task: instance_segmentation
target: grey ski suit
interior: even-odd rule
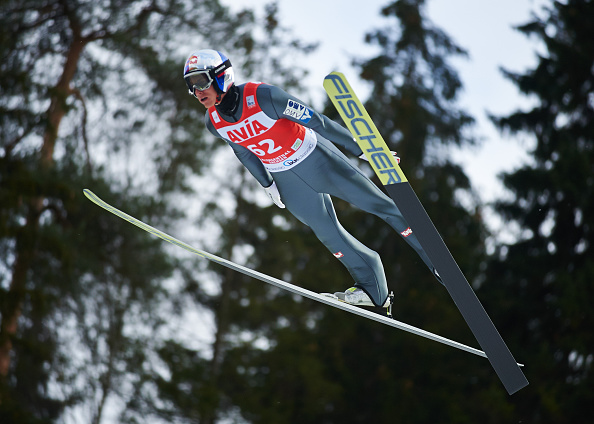
[[[375,215],[382,219],[404,238],[433,272],[433,266],[393,201],[352,163],[334,144],[338,145],[357,157],[363,153],[348,130],[323,115],[318,113],[301,101],[275,86],[264,84],[242,84],[225,96],[237,96],[232,111],[219,106],[208,109],[205,118],[207,127],[215,136],[225,139],[241,162],[264,188],[275,182],[283,202],[293,215],[310,228],[331,253],[347,268],[355,282],[355,286],[364,290],[376,305],[383,305],[388,295],[388,288],[382,263],[379,254],[364,245],[344,229],[338,220],[330,196],[336,196],[367,212]],[[249,124],[244,109],[252,108],[255,103],[265,115],[262,119],[270,119],[272,123],[287,119],[311,130],[314,138],[305,157],[301,156],[293,160],[271,160],[265,165],[260,157],[266,153],[243,138],[256,127]],[[227,131],[221,125],[239,125],[247,122],[247,129]],[[259,143],[263,148],[270,147],[270,139]],[[255,92],[255,99],[247,95],[245,91]],[[280,169],[282,161],[288,165],[287,169]]]

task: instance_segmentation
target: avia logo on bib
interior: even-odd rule
[[[247,119],[234,125],[228,126],[224,128],[224,137],[235,143],[240,143],[268,131],[272,126],[273,122],[270,122],[270,118],[266,119],[262,119],[261,112],[251,116]]]

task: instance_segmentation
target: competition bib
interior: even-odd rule
[[[244,87],[243,107],[241,119],[237,122],[231,123],[224,120],[213,107],[208,110],[210,120],[221,137],[231,142],[243,145],[259,158],[269,172],[280,172],[291,168],[307,157],[314,149],[317,143],[317,139],[314,131],[287,119],[280,119],[276,120],[266,115],[257,102],[256,91],[259,84],[249,83]]]

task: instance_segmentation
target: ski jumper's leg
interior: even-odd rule
[[[315,188],[340,198],[369,213],[376,215],[390,225],[417,253],[433,274],[435,271],[433,265],[413,232],[395,204],[387,195],[355,166],[330,141],[318,136],[318,145],[316,149],[320,154],[319,156],[325,156],[330,165],[326,165],[315,179],[316,183],[324,186]]]
[[[355,281],[357,286],[365,290],[376,305],[383,305],[388,295],[388,290],[383,267],[378,253],[368,248],[356,239],[342,227],[337,218],[330,196],[326,194],[319,193],[310,186],[294,169],[298,168],[306,162],[292,169],[273,174],[283,202],[291,213],[302,222],[311,228],[316,236],[347,269]]]

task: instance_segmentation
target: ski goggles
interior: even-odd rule
[[[185,77],[186,82],[189,89],[192,93],[196,90],[201,91],[207,90],[212,84],[213,80],[210,74],[210,70],[203,71],[199,71],[191,74]]]

